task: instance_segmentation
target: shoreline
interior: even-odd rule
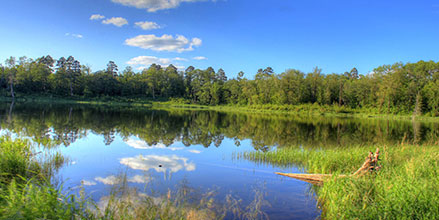
[[[98,99],[93,98],[89,99],[79,97],[69,98],[34,96],[20,96],[15,99],[15,103],[41,103],[64,104],[98,105],[107,106],[122,106],[145,107],[160,110],[174,109],[191,110],[209,110],[222,112],[243,113],[271,114],[282,115],[290,115],[320,117],[356,118],[363,119],[377,119],[398,120],[409,121],[432,122],[439,122],[439,117],[428,116],[424,115],[419,116],[415,116],[407,114],[388,114],[364,112],[368,109],[353,109],[330,105],[305,104],[299,105],[223,105],[211,106],[195,104],[189,104],[166,100],[151,100],[140,98],[109,97]],[[0,97],[0,102],[9,103],[14,100],[9,97]]]

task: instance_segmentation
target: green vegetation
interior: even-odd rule
[[[396,114],[419,116],[423,115],[435,117],[439,115],[439,63],[433,62],[399,63],[377,67],[373,72],[366,75],[360,75],[356,69],[340,74],[323,74],[321,69],[315,68],[311,73],[304,73],[298,70],[291,69],[279,74],[269,67],[258,70],[254,79],[246,79],[241,71],[236,78],[227,79],[225,72],[221,69],[216,72],[210,67],[205,70],[196,69],[191,66],[184,71],[179,71],[173,65],[163,68],[159,65],[154,64],[138,73],[136,73],[129,67],[119,73],[115,63],[110,61],[107,69],[92,73],[89,67],[80,65],[79,61],[72,57],[55,60],[49,56],[44,56],[34,60],[22,56],[17,63],[14,57],[7,59],[4,66],[0,66],[0,96],[7,97],[39,96],[48,99],[57,99],[88,100],[92,102],[110,102],[114,101],[148,103],[152,100],[157,101],[170,100],[178,104],[219,105],[231,105],[246,106],[250,109],[293,111],[300,110],[305,111],[317,109],[338,113]]]
[[[64,162],[64,158],[58,153],[50,154],[47,152],[41,153],[37,153],[29,142],[24,140],[12,140],[8,137],[0,137],[0,219],[74,219],[87,218],[87,214],[83,212],[84,207],[84,203],[76,201],[74,197],[70,196],[65,196],[61,193],[61,189],[56,189],[50,184],[50,180],[54,173]]]
[[[82,196],[78,197],[74,195],[65,195],[61,187],[55,188],[51,183],[50,178],[53,177],[54,173],[64,162],[64,158],[58,154],[40,157],[34,151],[35,149],[30,142],[23,140],[12,140],[8,137],[0,137],[0,219],[117,219],[185,219],[186,214],[186,210],[179,207],[169,201],[155,203],[149,198],[144,196],[141,202],[136,200],[127,199],[127,193],[123,193],[124,199],[120,199],[117,192],[110,195],[106,205],[101,207]],[[198,215],[197,210],[192,210],[192,215]]]
[[[364,108],[354,109],[346,106],[330,105],[307,104],[293,105],[277,105],[273,104],[257,105],[228,105],[208,106],[204,106],[189,104],[181,104],[170,102],[162,102],[158,103],[152,102],[152,108],[165,110],[171,108],[185,108],[205,110],[211,110],[227,112],[256,113],[290,115],[304,117],[314,116],[337,117],[364,118],[378,118],[394,120],[410,120],[435,122],[439,121],[439,117],[435,117],[428,114],[414,116],[410,114],[389,114],[381,112],[378,108]]]
[[[40,104],[36,103],[28,104],[17,103],[12,106],[0,103],[0,112],[8,113],[0,122],[1,127],[13,133],[32,138],[34,142],[43,144],[52,143],[67,146],[92,132],[102,136],[106,144],[111,144],[115,137],[116,132],[122,138],[138,137],[150,145],[157,143],[162,143],[167,146],[180,141],[186,146],[199,144],[205,147],[220,146],[224,138],[234,139],[236,145],[247,138],[255,149],[266,151],[275,146],[282,148],[294,145],[300,145],[317,148],[323,147],[383,144],[391,145],[402,142],[406,143],[439,145],[439,123],[374,119],[345,118],[312,116],[294,116],[282,114],[246,114],[239,112],[228,113],[213,111],[204,111],[181,109],[153,110],[142,107],[118,105],[114,106],[90,105]]]
[[[362,177],[333,178],[324,183],[322,187],[316,189],[323,212],[323,218],[332,219],[435,219],[439,214],[439,174],[437,169],[439,164],[439,151],[436,146],[399,145],[397,146],[388,146],[381,149],[381,161],[382,169],[375,174]],[[260,163],[266,163],[284,166],[298,165],[310,173],[350,174],[360,167],[368,151],[374,151],[376,147],[357,146],[346,149],[340,148],[309,149],[299,148],[285,148],[269,152],[248,152],[236,155],[236,157]]]
[[[254,190],[254,199],[246,206],[242,204],[242,199],[231,194],[227,194],[223,200],[217,197],[218,191],[214,189],[201,194],[195,189],[188,186],[183,182],[176,191],[168,191],[166,195],[155,197],[138,192],[135,188],[127,187],[124,183],[126,176],[122,178],[122,184],[115,186],[110,194],[101,198],[96,207],[95,214],[100,219],[184,219],[197,220],[222,219],[226,218],[233,219],[267,219],[267,214],[260,210],[266,203],[263,192],[259,190]]]
[[[66,193],[61,186],[56,187],[49,181],[64,162],[64,158],[59,153],[51,154],[45,152],[43,156],[35,151],[36,147],[28,141],[18,139],[14,140],[8,137],[0,137],[0,219],[60,219],[64,220],[77,219],[109,219],[113,220],[124,219],[197,219],[201,220],[212,219],[222,219],[228,216],[241,219],[255,219],[267,216],[260,209],[264,202],[262,192],[255,191],[255,199],[247,207],[241,208],[241,200],[229,194],[221,201],[217,201],[215,190],[202,194],[183,184],[174,193],[169,190],[167,194],[155,197],[139,192],[135,189],[127,186],[126,175],[122,175],[120,184],[115,186],[109,195],[103,197],[97,202],[93,201],[85,196],[82,187],[78,195],[72,192]]]

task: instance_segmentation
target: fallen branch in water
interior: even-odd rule
[[[369,154],[366,158],[362,166],[356,171],[353,174],[349,175],[338,175],[338,177],[357,176],[368,174],[374,171],[378,171],[381,167],[382,166],[378,166],[379,154],[379,148],[377,148],[375,154],[373,152],[369,152]],[[314,184],[315,185],[322,185],[325,180],[326,179],[332,177],[332,174],[303,174],[285,173],[275,172],[275,174],[276,174],[293,178],[310,183]]]

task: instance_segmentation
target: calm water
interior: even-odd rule
[[[190,202],[198,202],[205,197],[214,198],[214,207],[226,207],[232,204],[243,212],[258,213],[258,218],[283,219],[316,219],[320,214],[311,185],[293,179],[277,176],[273,172],[303,172],[295,167],[284,168],[235,159],[234,154],[244,151],[269,151],[276,148],[297,147],[323,148],[328,147],[348,147],[353,145],[392,144],[403,142],[419,143],[438,142],[439,125],[435,123],[402,122],[371,119],[315,118],[225,113],[210,111],[173,110],[169,111],[140,108],[78,105],[28,105],[18,104],[12,105],[4,103],[0,105],[1,133],[28,138],[35,142],[61,151],[70,160],[58,172],[57,179],[61,181],[67,191],[74,192],[82,183],[87,194],[97,202],[103,202],[111,190],[120,185],[131,188],[137,189],[137,193],[157,198],[169,191],[174,192],[183,189],[191,193],[185,194]],[[225,218],[233,218],[232,213],[228,213]]]

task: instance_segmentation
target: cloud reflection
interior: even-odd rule
[[[120,177],[117,177],[113,175],[109,176],[108,176],[104,178],[102,177],[96,177],[94,180],[102,183],[106,185],[114,185],[118,184],[122,182]]]
[[[98,182],[100,182],[106,185],[117,185],[122,183],[123,181],[124,180],[120,177],[112,175],[111,175],[104,178],[102,177],[96,177],[94,180]],[[125,181],[132,183],[140,183],[145,184],[151,181],[152,178],[148,176],[139,175],[135,175],[135,176],[130,177]],[[86,185],[85,182],[90,182],[95,184],[92,185],[96,185],[96,182],[90,181],[83,181],[83,184]]]
[[[133,138],[129,138],[125,143],[131,147],[135,148],[136,149],[168,149],[173,151],[185,149],[181,147],[167,147],[164,144],[160,143],[153,145],[148,145],[145,141],[139,140],[137,140]]]
[[[97,183],[93,181],[83,180],[80,182],[85,186],[92,186],[97,184]]]
[[[128,182],[136,183],[140,183],[145,184],[151,181],[152,178],[148,176],[136,175],[128,179]]]
[[[129,167],[133,169],[147,171],[153,168],[157,172],[161,172],[166,173],[167,169],[168,170],[173,173],[183,170],[190,171],[194,171],[196,168],[195,163],[189,162],[187,158],[181,157],[175,155],[169,156],[171,155],[158,156],[160,155],[145,155],[147,156],[138,155],[137,157],[133,157],[121,158],[120,163]]]

